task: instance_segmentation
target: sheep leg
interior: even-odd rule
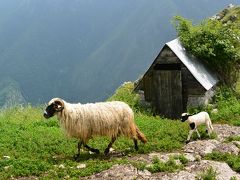
[[[106,149],[105,148],[104,154],[107,155],[109,154],[109,151],[112,146],[113,142],[114,143],[116,139],[116,137],[112,137],[111,141]]]
[[[74,157],[75,160],[78,160],[80,156],[80,150],[83,143],[81,142],[83,141],[79,141],[78,144],[78,152]]]
[[[190,130],[189,133],[186,143],[189,143],[190,141],[190,139],[194,131],[195,130]]]
[[[138,144],[137,139],[133,139],[136,152],[137,150],[138,152]]]
[[[91,151],[92,152],[93,152],[97,154],[99,154],[101,152],[97,149],[95,149],[90,147],[86,144],[84,144],[84,147]]]
[[[212,132],[213,128],[210,122],[207,124],[206,134],[207,132],[209,137],[210,137],[210,135]]]
[[[201,137],[197,129],[194,130],[198,133],[197,134],[199,139],[201,139]]]

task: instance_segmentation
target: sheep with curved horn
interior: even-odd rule
[[[79,139],[78,146],[78,152],[76,157],[78,158],[80,154],[80,149],[82,145],[86,148],[95,153],[99,153],[100,150],[89,147],[87,144],[90,139],[95,136],[107,136],[111,138],[111,140],[108,146],[104,152],[106,156],[109,152],[109,150],[114,142],[118,136],[123,135],[133,139],[134,144],[137,151],[138,149],[137,139],[141,140],[145,144],[147,141],[145,135],[139,130],[134,121],[134,114],[132,110],[126,103],[118,101],[108,102],[104,102],[84,104],[72,104],[65,101],[59,98],[54,98],[50,100],[44,112],[44,117],[48,119],[56,114],[61,126],[65,131],[68,136],[73,137]]]

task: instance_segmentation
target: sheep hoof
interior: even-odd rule
[[[96,149],[94,151],[96,154],[100,154],[100,151],[97,149]]]
[[[185,143],[187,144],[191,141],[189,140],[185,141]]]
[[[106,148],[104,152],[104,153],[106,157],[109,153],[109,148]]]
[[[73,155],[75,156],[73,157],[75,161],[79,161],[80,159],[80,154],[75,154],[77,155]]]

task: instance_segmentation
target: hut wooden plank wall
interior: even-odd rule
[[[155,112],[166,117],[171,118],[179,118],[182,112],[186,110],[188,105],[198,106],[204,103],[210,96],[208,95],[214,87],[218,81],[216,75],[207,68],[203,63],[192,56],[187,54],[178,39],[175,39],[165,45],[146,73],[144,75],[137,85],[135,89],[144,91],[144,96],[146,101],[150,102]]]

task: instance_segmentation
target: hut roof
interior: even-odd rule
[[[155,65],[156,61],[160,55],[165,46],[169,47],[180,60],[187,68],[199,83],[207,90],[211,89],[212,87],[216,85],[219,80],[218,79],[216,73],[215,73],[208,68],[207,67],[204,63],[192,55],[186,52],[185,48],[183,46],[178,38],[177,38],[165,44],[161,51],[154,61],[150,67],[144,75],[144,77],[151,68]],[[135,89],[138,89],[141,85],[141,80],[139,80],[139,81],[136,85]]]
[[[216,73],[212,72],[209,68],[207,68],[205,64],[192,55],[186,52],[185,48],[182,45],[179,39],[177,38],[165,44],[175,53],[175,54],[188,69],[191,73],[202,86],[207,90],[211,89],[214,85],[216,85],[219,80],[218,79]]]

